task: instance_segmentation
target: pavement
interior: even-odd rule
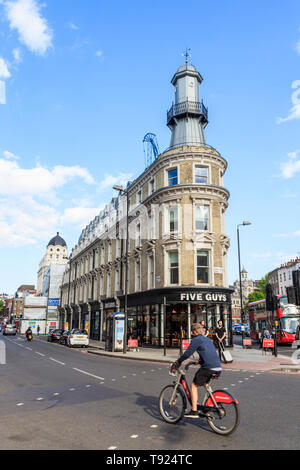
[[[278,372],[300,372],[300,350],[298,350],[298,360],[281,355],[273,356],[271,352],[262,353],[262,350],[251,348],[244,349],[242,346],[235,345],[230,350],[233,359],[233,363],[222,364],[223,369],[236,369],[259,370]],[[121,359],[127,359],[144,361],[173,363],[180,355],[180,349],[166,349],[166,355],[164,355],[164,349],[160,349],[141,347],[137,350],[130,350],[125,353],[121,352],[115,352],[105,351],[105,343],[97,341],[90,340],[90,345],[88,352],[91,354],[114,357]]]
[[[240,345],[234,345],[233,348],[229,348],[234,362],[222,365],[223,370],[261,370],[273,372],[285,372],[300,373],[300,349],[295,350],[294,357],[289,357],[278,354],[276,358],[271,352],[263,353],[261,349],[251,348],[244,348]],[[122,351],[115,352],[105,351],[105,342],[91,340],[87,352],[94,355],[112,357],[120,359],[134,360],[165,363],[173,363],[180,355],[180,350],[176,348],[167,348],[164,356],[164,349],[153,348],[149,347],[140,347],[136,350],[131,349],[124,354]],[[47,336],[41,334],[38,338],[42,340],[46,340]]]

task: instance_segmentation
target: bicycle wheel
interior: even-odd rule
[[[185,401],[182,393],[179,387],[176,391],[172,401],[171,401],[174,390],[174,385],[167,385],[161,392],[159,398],[159,407],[160,413],[162,417],[165,421],[169,423],[174,424],[181,420],[183,418],[185,410]]]
[[[207,419],[208,424],[212,430],[218,434],[224,435],[228,435],[234,432],[239,424],[240,416],[238,404],[234,402],[228,403],[218,402],[218,408],[212,407],[209,411],[209,415]]]

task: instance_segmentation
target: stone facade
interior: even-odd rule
[[[230,292],[227,274],[227,255],[230,243],[226,231],[225,217],[230,192],[224,188],[224,175],[227,168],[227,162],[216,149],[200,142],[189,145],[187,141],[179,145],[180,135],[177,131],[176,139],[177,145],[165,151],[133,182],[121,193],[85,228],[71,253],[70,260],[64,274],[61,290],[61,326],[90,328],[91,337],[105,340],[107,317],[114,311],[124,310],[126,254],[126,230],[127,200],[129,201],[128,212],[129,229],[128,276],[127,293],[128,297],[129,321],[129,334],[135,334],[144,343],[163,346],[165,334],[161,313],[167,308],[167,329],[170,336],[169,345],[175,345],[176,328],[184,328],[185,334],[189,339],[189,323],[204,318],[209,327],[215,326],[216,321],[224,315],[228,329],[230,328]],[[182,292],[192,292],[191,298],[201,299],[205,292],[214,302],[183,302]],[[176,127],[176,121],[168,113],[169,127]],[[189,66],[187,74],[196,72]],[[198,126],[203,125],[192,115]],[[184,71],[180,69],[180,77],[184,77]],[[174,317],[178,318],[175,329]],[[158,330],[156,338],[152,332]],[[222,297],[223,303],[216,300]],[[181,119],[190,119],[187,115]],[[203,130],[197,134],[203,136]]]

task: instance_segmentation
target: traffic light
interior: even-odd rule
[[[295,301],[296,305],[300,305],[300,270],[296,270],[292,272],[293,282],[293,286],[295,290]]]
[[[290,286],[286,288],[287,292],[288,302],[290,304],[296,304],[296,299],[295,288],[292,286]]]
[[[266,283],[266,310],[268,311],[272,311],[274,310],[274,306],[273,293],[272,286],[269,282],[267,285]]]

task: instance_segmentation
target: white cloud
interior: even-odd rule
[[[53,33],[48,24],[46,19],[40,15],[40,10],[43,5],[39,4],[37,0],[21,0],[13,1],[9,0],[4,2],[5,10],[10,24],[10,28],[18,31],[20,42],[26,45],[29,50],[39,55],[44,55],[52,46]]]
[[[102,207],[95,208],[91,208],[87,207],[77,206],[78,207],[67,208],[61,217],[61,221],[62,225],[70,225],[68,224],[74,225],[80,230],[84,228],[88,223],[98,215]]]
[[[117,176],[116,176],[109,174],[105,174],[104,176],[104,180],[100,183],[99,187],[100,191],[101,189],[105,189],[111,187],[111,188],[115,185],[121,185],[125,188],[127,184],[128,181],[132,179],[133,175],[131,174],[122,173]]]
[[[6,63],[4,59],[0,57],[0,78],[6,79],[10,77],[11,75],[8,69],[7,63]]]
[[[300,152],[300,150],[296,150],[296,151],[288,153],[288,161],[283,163],[280,165],[281,169],[281,174],[280,176],[286,179],[290,179],[291,178],[299,171],[300,171],[300,159],[297,159],[298,156]]]
[[[17,162],[9,160],[0,159],[0,171],[1,177],[0,194],[6,195],[15,194],[40,195],[54,189],[62,187],[76,177],[82,178],[85,183],[90,184],[94,184],[95,182],[92,176],[87,169],[78,166],[68,167],[60,165],[61,166],[56,166],[51,170],[41,166],[29,169],[24,169],[19,166]]]
[[[52,234],[61,229],[65,232],[75,230],[78,237],[80,231],[103,209],[104,205],[100,206],[93,201],[98,197],[97,192],[99,187],[103,189],[108,188],[112,194],[112,185],[119,183],[125,185],[131,175],[121,174],[115,177],[111,175],[105,175],[103,182],[96,183],[93,177],[87,169],[77,166],[69,166],[58,165],[48,169],[39,162],[32,168],[22,168],[20,163],[16,160],[17,156],[6,150],[0,158],[0,173],[1,177],[0,192],[0,247],[19,247],[32,245],[49,240]],[[80,192],[78,188],[78,177],[80,181]]]
[[[73,22],[69,22],[68,25],[70,28],[70,29],[75,30],[79,30],[79,27],[75,24]]]
[[[5,106],[6,102],[6,85],[4,81],[0,80],[0,104],[4,104]]]
[[[22,58],[21,51],[19,48],[14,48],[16,49],[12,49],[14,50],[12,51],[15,63],[20,64],[18,63],[22,62]]]
[[[300,80],[295,80],[292,84],[291,88],[296,90],[296,91],[292,93],[292,95],[291,100],[293,105],[291,109],[290,110],[290,114],[285,118],[278,118],[276,123],[280,123],[300,118]]]
[[[3,157],[8,160],[14,160],[19,159],[19,157],[11,152],[7,151],[4,151],[3,153]]]

